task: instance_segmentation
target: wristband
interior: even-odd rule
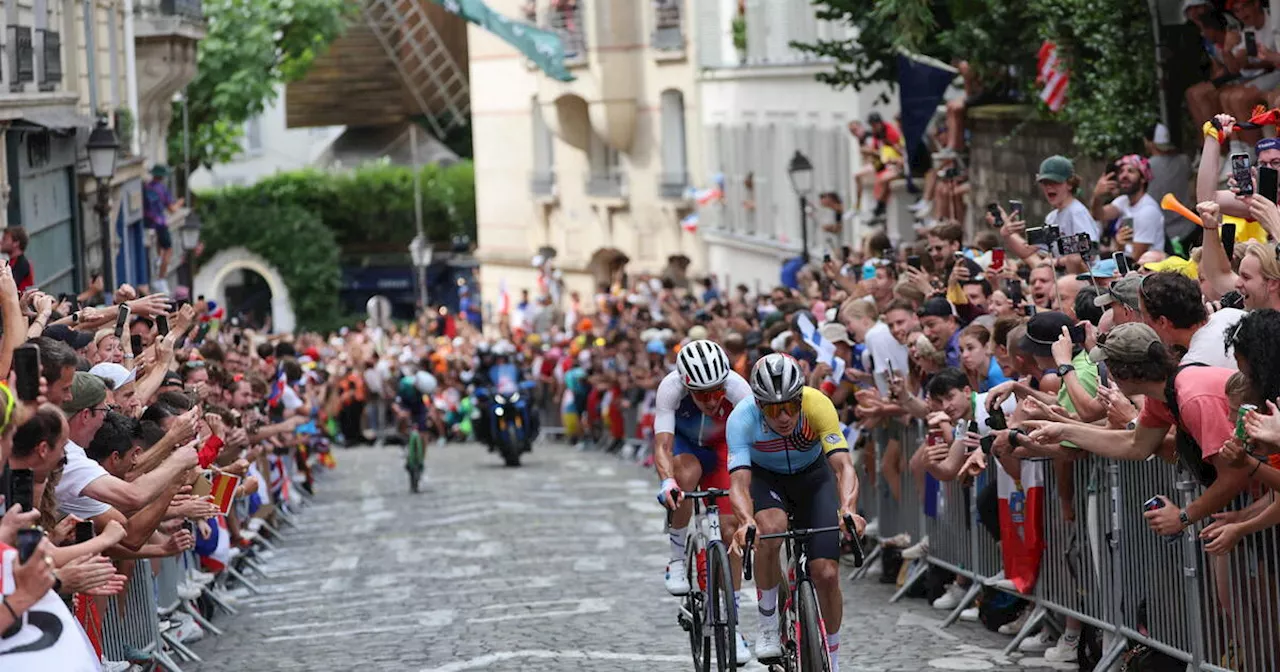
[[[1253,457],[1258,461],[1253,470],[1250,472],[1249,477],[1252,478],[1255,474],[1265,462],[1263,459],[1256,456]]]
[[[21,620],[18,614],[14,610],[11,605],[7,601],[7,599],[0,598],[0,605],[3,605],[6,609],[11,615],[16,622]]]
[[[1209,137],[1215,139],[1221,145],[1227,144],[1227,135],[1219,125],[1216,119],[1213,119],[1204,123],[1202,130],[1205,137]]]

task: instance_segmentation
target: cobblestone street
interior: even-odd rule
[[[261,582],[264,594],[241,599],[239,616],[219,620],[228,636],[196,643],[194,650],[209,662],[184,668],[204,672],[296,670],[409,670],[425,672],[472,670],[677,670],[689,668],[687,638],[676,622],[676,601],[662,589],[662,569],[668,555],[662,512],[653,495],[655,483],[651,473],[607,455],[578,453],[560,445],[540,445],[520,469],[508,469],[478,446],[431,448],[424,493],[410,496],[398,448],[338,451],[338,470],[319,481],[315,503],[300,514],[300,525],[267,566],[273,578]],[[968,622],[940,631],[939,614],[917,599],[889,605],[889,587],[866,581],[845,585],[846,612],[840,663],[843,671],[974,670],[1021,670],[1033,661],[1011,661],[998,655],[1007,639]],[[755,637],[754,589],[747,589],[743,621],[749,641]],[[765,669],[754,662],[746,670]]]

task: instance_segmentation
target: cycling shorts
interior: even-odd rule
[[[792,513],[794,529],[829,527],[839,525],[839,501],[836,480],[825,459],[821,459],[793,474],[783,474],[752,465],[751,495],[757,512],[769,509],[781,509]],[[840,532],[834,531],[808,537],[807,557],[838,560],[840,555]]]
[[[729,490],[731,483],[728,468],[728,448],[725,442],[714,443],[709,447],[698,445],[685,439],[680,434],[674,434],[673,455],[677,456],[686,454],[694,456],[700,462],[702,474],[698,485],[699,489],[716,489]],[[733,513],[731,501],[727,497],[716,499],[722,513],[729,515]]]

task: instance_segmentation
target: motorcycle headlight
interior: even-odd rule
[[[494,411],[495,415],[500,417],[504,415],[504,411],[502,407],[497,407]]]
[[[517,393],[510,398],[510,402],[513,403],[518,403],[520,399],[520,395]]]
[[[495,395],[494,400],[496,404],[501,405],[507,403],[504,397],[500,395]]]

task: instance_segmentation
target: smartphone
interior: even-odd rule
[[[131,350],[135,357],[139,356],[142,352],[143,348],[142,338],[140,334],[133,334],[130,336]]]
[[[17,534],[17,548],[19,556],[19,563],[24,565],[33,554],[45,535],[44,529],[37,526],[29,528],[20,529]]]
[[[81,307],[78,297],[73,295],[69,297],[71,305],[71,311],[77,314]]]
[[[117,317],[114,329],[114,334],[118,339],[122,337],[130,315],[130,310],[127,304],[121,304],[118,309]]]
[[[1132,229],[1134,224],[1132,216],[1125,216],[1119,219],[1117,229],[1127,228]]]
[[[15,504],[21,505],[23,513],[33,510],[34,484],[34,472],[30,469],[10,469],[9,491],[6,500],[6,508],[10,508]]]
[[[161,314],[156,317],[157,335],[162,338],[168,334],[170,330],[169,323],[167,315]]]
[[[1144,512],[1147,512],[1163,508],[1166,503],[1158,497],[1153,497],[1144,502],[1142,506]]]
[[[851,247],[847,245],[843,245],[841,248],[841,257],[842,261],[846,261],[850,258],[851,254]]]
[[[1242,294],[1236,290],[1230,290],[1222,295],[1219,303],[1222,308],[1227,308],[1244,309],[1244,302]]]
[[[1002,270],[1005,260],[1005,250],[1002,248],[994,248],[992,251],[992,261],[988,269],[995,272]]]
[[[921,257],[917,255],[909,255],[907,258],[907,262],[908,266],[917,270],[921,270]]]
[[[826,264],[831,262],[832,258],[830,254],[828,253],[824,253],[823,258],[823,263]]]
[[[1112,256],[1117,268],[1117,272],[1123,277],[1127,275],[1130,271],[1128,259],[1123,251],[1116,251]]]
[[[1254,193],[1252,177],[1249,156],[1247,153],[1237,153],[1230,157],[1231,162],[1232,176],[1236,184],[1236,191],[1238,195],[1250,195]]]
[[[1278,178],[1280,178],[1280,173],[1275,169],[1268,166],[1258,166],[1258,178],[1257,193],[1274,203],[1277,202],[1277,196]]]
[[[95,535],[94,523],[91,521],[81,521],[76,524],[75,529],[75,544],[84,543],[93,539]]]
[[[1258,56],[1258,52],[1255,32],[1251,30],[1244,32],[1245,48],[1247,56],[1251,58],[1255,58]]]
[[[1008,280],[1005,284],[1005,292],[1009,299],[1016,305],[1022,303],[1024,299],[1021,285],[1019,282],[1012,280]]]
[[[1236,225],[1223,223],[1220,227],[1220,235],[1224,250],[1228,259],[1232,259],[1236,234]]]
[[[1021,220],[1023,219],[1023,204],[1021,200],[1009,200],[1009,208],[1008,212],[1016,219]]]
[[[993,217],[993,227],[1002,227],[1004,223],[998,203],[993,202],[987,205],[987,212]]]
[[[954,431],[954,439],[961,439],[967,436],[969,429],[969,421],[965,419],[957,421]]]
[[[13,357],[13,363],[16,379],[16,393],[18,398],[23,401],[37,401],[40,391],[40,349],[35,343],[27,343],[15,349]]]
[[[240,347],[242,343],[242,335],[239,333],[235,333],[232,337],[233,341],[233,345],[236,347]]]
[[[1032,317],[1036,315],[1036,305],[1028,303],[1024,307],[1024,313],[1028,318]]]

